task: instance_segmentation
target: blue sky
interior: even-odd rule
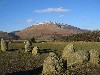
[[[38,22],[51,21],[58,22],[66,24],[70,24],[70,25],[84,29],[89,29],[93,30],[100,29],[100,0],[0,0],[0,31],[10,32],[12,31],[21,30],[32,25],[36,24]]]

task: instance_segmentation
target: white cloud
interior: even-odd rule
[[[57,13],[64,12],[70,12],[71,10],[70,9],[66,9],[62,7],[58,7],[60,8],[49,8],[41,10],[35,10],[34,12],[40,13],[53,12],[59,12]]]
[[[27,19],[27,23],[33,23],[36,22],[32,19]]]

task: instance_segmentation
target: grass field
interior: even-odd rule
[[[54,51],[55,51],[60,55],[61,55],[63,50],[66,45],[70,43],[70,42],[45,42],[43,43],[33,43],[32,47],[33,45],[33,47],[38,46],[40,50],[40,52],[41,54],[34,56],[30,53],[32,52],[26,53],[24,53],[24,45],[26,44],[22,43],[9,43],[9,47],[8,51],[4,52],[0,52],[0,75],[5,75],[5,74],[9,75],[11,74],[13,75],[21,73],[21,74],[25,74],[28,75],[25,73],[28,73],[30,75],[34,74],[34,75],[38,72],[39,74],[39,70],[41,71],[42,64],[44,59],[48,56],[49,52]],[[81,50],[87,50],[96,49],[99,53],[100,55],[100,42],[71,42],[72,43],[74,44],[75,48],[76,51]]]
[[[87,50],[96,49],[100,54],[100,42],[46,42],[44,43],[33,43],[33,45],[31,46],[35,47],[33,46],[37,46],[41,49],[39,50],[44,49],[58,50],[56,51],[58,52],[62,52],[65,46],[70,43],[73,43],[76,51],[81,50]],[[24,48],[24,45],[26,44],[22,43],[9,43],[9,50],[13,49],[17,50],[15,49],[20,49]]]
[[[71,42],[45,42],[46,43],[33,43],[33,47],[36,46],[38,46],[40,50],[41,50],[45,49],[43,50],[49,49],[57,51],[57,54],[58,52],[61,56],[61,53],[66,45],[69,43]],[[76,51],[81,50],[85,50],[90,51],[88,50],[94,49],[98,51],[100,55],[100,42],[72,42],[70,43],[73,43]],[[26,44],[23,43],[10,43],[9,46],[9,50],[14,50],[19,49],[17,50],[21,49],[19,50],[24,49],[24,45]]]

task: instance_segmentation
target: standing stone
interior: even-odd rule
[[[99,54],[97,50],[93,49],[92,49],[88,52],[90,52],[90,63],[94,63],[92,64],[97,65],[100,59],[99,58]]]
[[[32,45],[30,41],[27,41],[25,47],[25,52],[29,52],[33,49],[31,49]]]
[[[33,48],[32,53],[34,55],[36,55],[38,51],[38,47],[37,46]]]
[[[1,42],[1,51],[5,51],[8,50],[8,44],[2,37]]]
[[[62,59],[61,59],[54,53],[50,53],[48,57],[44,60],[43,67],[42,75],[60,75],[61,71],[63,70],[63,66]]]
[[[71,56],[68,58],[67,59],[67,66],[71,66],[75,64],[82,64],[84,62],[89,61],[90,55],[88,51],[85,51],[81,50],[77,52],[76,52]]]
[[[62,58],[65,60],[66,60],[70,57],[72,56],[75,51],[74,46],[72,43],[68,44],[64,49],[62,54]]]

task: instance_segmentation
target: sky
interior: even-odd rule
[[[99,29],[100,31],[100,0],[0,0],[0,31],[9,32],[19,30],[21,30],[36,24],[36,23],[41,22],[49,21],[62,23],[71,25],[82,29],[95,30]]]

